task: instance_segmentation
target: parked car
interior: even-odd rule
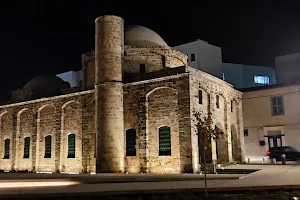
[[[289,146],[284,146],[282,147],[272,147],[267,153],[266,151],[266,156],[267,156],[271,159],[276,159],[276,161],[281,161],[281,158],[282,154],[285,154],[286,158],[286,161],[300,161],[300,152],[294,148]]]

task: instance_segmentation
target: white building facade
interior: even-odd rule
[[[278,85],[274,86],[266,86],[259,88],[254,88],[243,91],[243,120],[244,128],[245,150],[245,156],[247,161],[249,158],[251,162],[262,162],[266,152],[272,147],[281,146],[292,146],[300,151],[300,107],[297,106],[300,100],[300,85],[291,85],[283,86]]]
[[[267,85],[276,84],[275,68],[271,67],[263,66],[250,65],[229,63],[222,63],[222,52],[221,48],[211,44],[205,41],[199,39],[195,41],[177,46],[173,47],[180,51],[188,56],[188,65],[217,77],[233,85],[237,89],[239,89]]]

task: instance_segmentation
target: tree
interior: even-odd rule
[[[207,148],[211,148],[211,140],[217,140],[223,134],[224,134],[220,129],[216,127],[214,129],[213,125],[212,114],[209,112],[207,116],[203,116],[203,112],[195,111],[194,109],[193,113],[194,119],[193,117],[194,124],[196,127],[196,132],[203,145],[203,149],[202,153],[203,159],[204,175],[205,183],[205,194],[206,198],[208,198],[207,185],[207,177],[206,160],[206,156],[205,156]]]

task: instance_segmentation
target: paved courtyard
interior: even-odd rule
[[[45,174],[0,174],[0,179],[2,179],[0,186],[0,196],[23,195],[58,195],[71,194],[75,195],[84,194],[130,193],[153,192],[169,191],[173,190],[188,189],[203,190],[204,184],[203,175],[184,174],[174,175],[133,174],[121,174],[73,175],[55,174],[51,175]],[[288,187],[300,187],[300,165],[233,165],[225,167],[225,169],[262,169],[249,175],[209,175],[208,186],[210,190],[217,191],[255,189],[256,187],[265,188],[279,187],[283,186]],[[18,186],[20,187],[5,187],[5,182],[14,186],[13,182],[20,184],[21,182],[26,186],[23,180],[36,184],[42,184],[38,187],[35,185],[28,187]],[[53,186],[46,186],[46,183],[53,183]],[[54,186],[56,182],[61,184]]]

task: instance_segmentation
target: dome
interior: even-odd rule
[[[125,30],[125,45],[150,46],[164,46],[168,47],[167,43],[160,37],[157,33],[150,29],[142,26],[127,26]]]
[[[63,81],[63,80],[56,76],[50,75],[39,75],[33,78],[28,82],[24,85],[23,89],[28,89],[36,91],[37,90],[54,90],[61,89],[69,87],[69,84]]]

